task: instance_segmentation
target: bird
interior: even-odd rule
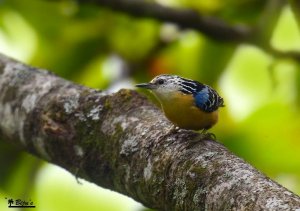
[[[194,80],[189,79],[178,76],[178,75],[163,74],[155,77],[148,83],[137,84],[136,87],[148,89],[152,91],[160,103],[163,111],[165,115],[173,124],[181,129],[192,130],[205,132],[218,122],[218,108],[224,106],[224,100],[212,87]]]

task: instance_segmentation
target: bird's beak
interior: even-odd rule
[[[137,84],[136,87],[150,89],[154,89],[156,87],[155,84],[151,83],[140,83],[142,84]]]

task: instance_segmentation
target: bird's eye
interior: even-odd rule
[[[165,81],[162,79],[160,79],[156,82],[160,85],[164,84]]]

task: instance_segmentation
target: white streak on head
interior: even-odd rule
[[[181,77],[174,75],[160,75],[151,80],[151,83],[155,84],[156,86],[153,90],[152,88],[153,93],[157,96],[159,100],[167,100],[171,97],[170,96],[180,91],[181,87],[180,82],[179,84],[180,78]],[[163,81],[162,85],[158,82]]]

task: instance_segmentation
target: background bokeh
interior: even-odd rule
[[[0,52],[31,65],[50,70],[62,77],[93,88],[104,89],[114,92],[121,88],[132,88],[135,83],[148,81],[156,75],[164,73],[175,74],[201,81],[216,88],[224,98],[226,107],[221,110],[220,123],[212,130],[217,136],[219,141],[236,154],[276,181],[300,195],[300,65],[300,32],[296,21],[300,14],[293,6],[295,1],[261,0],[215,0],[205,1],[183,0],[155,0],[156,3],[178,8],[190,8],[206,15],[214,16],[231,24],[242,24],[252,27],[256,27],[262,31],[248,42],[223,42],[217,41],[195,30],[182,30],[174,24],[161,22],[150,18],[138,18],[93,5],[78,4],[74,1],[20,0],[0,0]],[[145,209],[138,203],[124,196],[83,181],[81,186],[77,183],[75,177],[59,167],[45,163],[19,150],[2,140],[0,144],[0,210],[5,210],[7,206],[6,198],[19,198],[34,201],[37,210],[83,210],[136,211]]]

